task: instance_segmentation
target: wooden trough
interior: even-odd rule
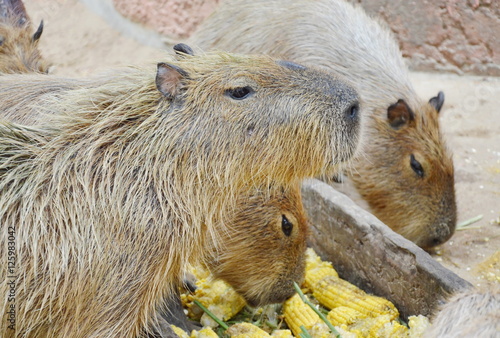
[[[395,304],[404,319],[412,315],[431,315],[439,304],[443,302],[445,297],[451,293],[471,287],[472,285],[438,263],[425,251],[396,233],[370,213],[362,209],[346,196],[319,180],[308,180],[303,184],[302,191],[304,205],[307,211],[312,231],[309,244],[325,260],[331,261],[341,277],[370,293],[386,298]]]

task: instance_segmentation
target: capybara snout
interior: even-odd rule
[[[342,133],[337,133],[333,135],[333,149],[341,149],[344,144],[344,151],[337,154],[338,163],[344,163],[351,159],[356,153],[360,142],[362,123],[362,112],[358,93],[350,86],[339,80],[330,80],[329,85],[320,84],[322,92],[330,93],[332,110],[337,113],[329,117],[328,122],[338,124],[337,128],[342,129]]]

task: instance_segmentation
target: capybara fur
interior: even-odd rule
[[[458,293],[451,297],[432,320],[432,325],[428,328],[422,337],[431,338],[498,338],[500,334],[500,287],[495,286],[490,289],[472,289]]]
[[[19,73],[47,73],[50,65],[44,60],[38,47],[38,43],[43,31],[43,23],[42,21],[35,32],[30,19],[21,0],[0,0],[0,74]]]
[[[38,75],[20,75],[4,77],[31,84],[23,89],[26,98],[39,97],[45,86],[60,80],[60,87],[73,87],[42,98],[32,112],[46,116],[35,126],[29,127],[2,122],[0,129],[0,218],[2,243],[9,243],[9,231],[13,233],[14,247],[2,245],[2,260],[15,255],[12,271],[1,270],[1,288],[2,295],[9,295],[10,285],[15,284],[13,299],[4,296],[0,316],[5,319],[13,305],[15,313],[14,331],[4,319],[1,325],[2,336],[55,337],[134,337],[149,329],[161,301],[168,298],[179,283],[188,264],[204,262],[219,276],[227,280],[253,304],[279,302],[293,293],[291,282],[302,278],[306,230],[298,189],[301,180],[335,168],[355,153],[359,131],[358,97],[350,86],[321,72],[265,57],[215,53],[197,56],[184,55],[178,59],[158,64],[156,72],[140,68],[125,69],[96,78],[82,79],[77,87],[68,84],[75,82]],[[236,268],[248,278],[243,280],[226,269]]]
[[[438,113],[444,101],[442,93],[427,102],[417,96],[408,77],[408,72],[398,46],[389,30],[381,23],[371,18],[360,8],[340,0],[304,0],[294,1],[282,0],[266,1],[225,0],[199,28],[190,39],[191,43],[205,49],[214,49],[242,53],[261,53],[298,62],[304,65],[320,67],[330,72],[344,77],[356,87],[368,115],[362,152],[347,173],[360,195],[368,202],[373,213],[394,230],[422,247],[427,248],[443,243],[453,235],[456,221],[456,207],[454,187],[454,169],[451,156],[445,145],[439,128]]]

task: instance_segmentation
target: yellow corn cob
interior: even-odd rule
[[[232,288],[228,284],[221,280],[213,280],[201,279],[196,282],[197,289],[193,295],[187,295],[185,298],[187,299],[188,315],[192,318],[200,318],[200,322],[203,326],[216,327],[217,323],[197,307],[193,305],[192,300],[196,299],[216,316],[223,321],[227,321],[237,314],[246,304],[245,300]]]
[[[191,266],[188,270],[197,280],[210,278],[211,274],[208,270],[201,266],[197,265],[198,266]]]
[[[430,324],[429,319],[426,317],[422,315],[417,315],[419,316],[412,316],[408,317],[409,334],[409,338],[418,338],[423,337],[423,334]]]
[[[400,324],[396,321],[391,321],[390,316],[386,314],[374,318],[370,317],[365,318],[359,320],[348,326],[347,330],[355,334],[360,337],[375,338],[404,338],[408,337],[408,328],[405,326]]]
[[[174,332],[176,334],[180,337],[178,338],[190,338],[188,334],[185,331],[178,327],[174,325],[170,325]]]
[[[268,337],[272,337],[268,333],[256,326],[250,323],[244,322],[242,323],[238,323],[233,325],[226,330],[226,333],[230,335],[231,338],[253,338]]]
[[[400,324],[396,321],[390,321],[388,315],[381,315],[383,316],[376,317],[372,327],[370,329],[370,333],[369,337],[372,338],[386,337],[395,338],[402,338],[408,336],[408,328],[405,326]]]
[[[204,328],[198,331],[193,330],[191,334],[190,338],[218,338],[218,335],[209,327],[204,327]]]
[[[327,276],[338,277],[337,273],[332,266],[333,265],[329,262],[322,261],[312,248],[308,248],[306,251],[306,270],[304,286],[308,288],[314,288],[316,283],[322,279]]]
[[[292,332],[289,330],[274,330],[271,335],[271,337],[278,338],[293,338]]]
[[[313,325],[308,331],[311,336],[311,337],[318,338],[334,338],[337,336],[330,332],[330,330],[326,324],[322,321]]]
[[[286,322],[288,326],[296,337],[301,331],[300,326],[304,326],[308,330],[315,324],[321,322],[321,320],[317,314],[306,304],[303,302],[298,294],[295,294],[284,303],[283,308],[283,314]]]
[[[367,317],[367,316],[352,308],[344,306],[340,306],[331,310],[328,314],[327,319],[335,326],[340,326],[344,324],[347,326],[352,324],[359,320]]]
[[[360,289],[346,281],[332,276],[326,276],[314,284],[312,289],[314,297],[324,306],[331,309],[341,306],[345,306],[356,310],[362,314],[373,317],[380,315],[386,314],[390,315],[391,320],[396,319],[399,315],[398,311],[391,302],[383,298],[369,295]]]

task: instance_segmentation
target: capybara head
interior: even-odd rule
[[[247,301],[252,306],[283,302],[295,293],[293,282],[301,283],[304,276],[306,240],[308,230],[306,217],[302,204],[299,188],[273,192],[261,191],[238,201],[234,216],[233,223],[228,225],[227,230],[223,235],[221,249],[212,256],[208,264],[215,276],[223,279],[232,285]]]
[[[444,304],[440,306],[439,311],[433,315],[432,324],[424,332],[424,337],[429,338],[456,337],[498,337],[500,330],[500,286],[496,284],[491,285],[485,284],[482,286],[459,291],[451,295]]]
[[[303,176],[315,176],[321,171],[332,170],[352,157],[357,148],[361,122],[358,97],[354,89],[344,82],[319,71],[286,61],[276,61],[266,56],[251,56],[222,54],[204,55],[205,60],[201,65],[199,57],[192,55],[185,45],[177,45],[176,49],[182,51],[179,62],[159,63],[156,81],[158,89],[172,104],[164,114],[168,116],[172,110],[182,110],[190,113],[185,117],[197,118],[196,124],[211,124],[212,135],[206,135],[206,128],[193,128],[178,131],[192,134],[205,133],[194,139],[204,143],[198,146],[204,152],[222,151],[229,153],[236,151],[244,157],[251,153],[252,159],[246,160],[254,170],[265,174],[259,163],[276,170],[278,180],[287,181],[299,172]],[[275,152],[263,152],[262,149],[275,149]],[[210,61],[210,71],[205,65]]]
[[[444,95],[441,91],[437,96],[418,107],[418,114],[414,112],[402,98],[387,108],[387,119],[374,122],[376,137],[368,136],[367,153],[374,154],[368,158],[359,160],[366,162],[366,166],[358,166],[352,177],[358,189],[369,203],[375,215],[384,222],[391,225],[394,230],[424,248],[428,248],[441,244],[450,238],[454,232],[456,220],[456,209],[454,185],[454,168],[451,156],[445,147],[438,127],[438,114],[444,102]]]
[[[43,20],[40,24],[35,32],[33,32],[33,27],[21,0],[0,0],[0,73],[48,73],[48,64],[44,61],[38,48],[38,43],[43,31]]]

